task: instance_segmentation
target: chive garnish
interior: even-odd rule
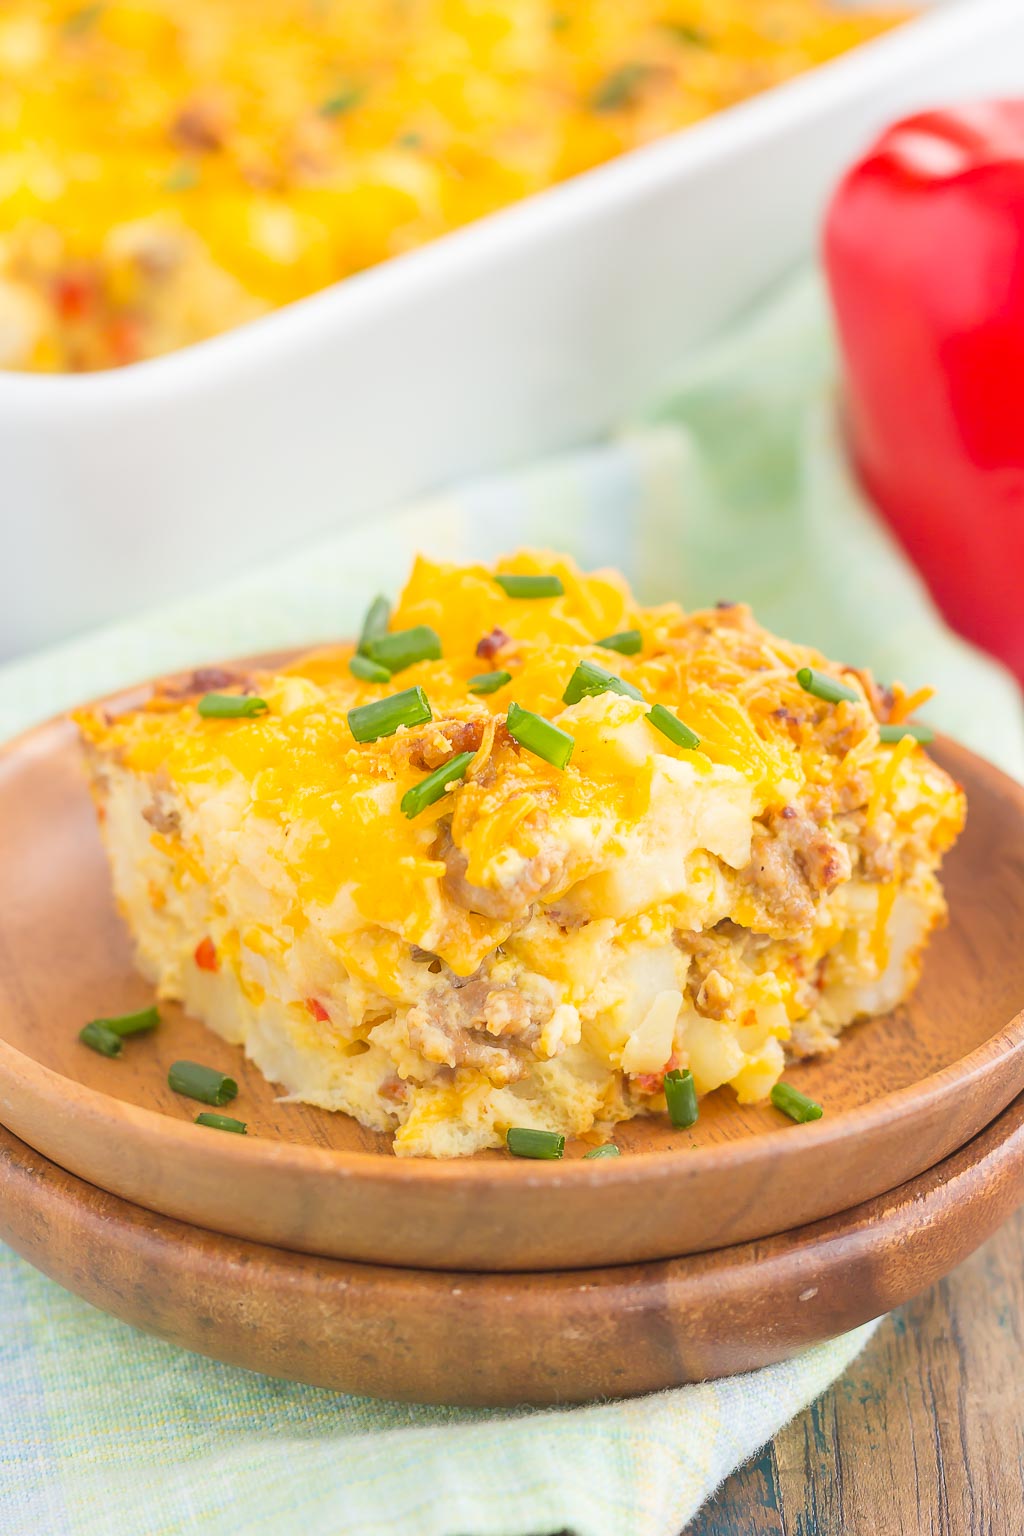
[[[236,1098],[239,1086],[234,1080],[219,1071],[191,1061],[178,1061],[171,1066],[168,1073],[168,1082],[171,1089],[180,1094],[211,1105],[221,1106]]]
[[[564,594],[564,587],[560,577],[554,574],[523,575],[515,574],[496,574],[494,578],[508,596],[521,599],[534,599],[560,596]]]
[[[196,167],[186,161],[180,163],[168,174],[163,183],[164,189],[168,191],[188,190],[196,186],[199,180],[199,173]]]
[[[599,639],[595,642],[599,647],[629,656],[639,654],[643,643],[641,631],[634,629],[614,633]]]
[[[349,111],[361,101],[366,93],[366,86],[355,83],[345,83],[333,94],[322,102],[319,109],[320,115],[327,117],[335,117],[340,116]]]
[[[576,667],[563,694],[563,702],[572,705],[585,696],[593,696],[609,691],[637,700],[642,700],[642,694],[636,687],[591,661],[581,661]]]
[[[119,1016],[97,1018],[91,1023],[112,1032],[119,1037],[123,1038],[150,1031],[156,1028],[161,1021],[156,1005],[151,1005],[146,1008]]]
[[[351,732],[356,741],[366,743],[394,734],[401,726],[413,726],[428,723],[432,718],[430,706],[423,689],[417,686],[348,711],[347,720]]]
[[[357,652],[349,661],[349,669],[352,675],[361,680],[376,683],[384,683],[390,681],[391,671],[385,666]]]
[[[599,113],[618,111],[635,105],[641,90],[651,73],[651,67],[644,63],[629,62],[614,70],[599,84],[590,97],[590,106]]]
[[[617,1157],[621,1155],[620,1150],[615,1143],[610,1142],[593,1148],[584,1154],[583,1160],[594,1160],[609,1157]]]
[[[508,733],[527,750],[559,769],[564,769],[570,761],[575,743],[571,735],[541,716],[526,710],[514,702],[509,705],[506,720]]]
[[[679,21],[668,20],[660,23],[662,29],[670,33],[679,40],[696,47],[708,48],[713,40],[707,30],[699,26]]]
[[[242,1135],[247,1134],[247,1124],[231,1117],[208,1112],[201,1112],[196,1118],[194,1124]]]
[[[675,1128],[684,1129],[693,1125],[698,1120],[698,1103],[693,1075],[689,1069],[674,1069],[664,1075],[663,1084],[670,1119]]]
[[[78,36],[90,30],[100,18],[104,8],[103,3],[90,3],[82,6],[69,14],[63,24],[62,30],[66,36]]]
[[[412,819],[428,806],[442,797],[450,785],[463,777],[474,756],[474,752],[466,751],[455,756],[406,792],[401,799],[401,810],[407,818]]]
[[[797,1122],[804,1123],[822,1118],[823,1107],[788,1084],[780,1081],[773,1086],[770,1093],[771,1104]]]
[[[806,692],[818,698],[831,703],[838,703],[843,701],[861,702],[860,696],[853,688],[834,679],[816,669],[806,667],[798,670],[796,674],[797,681]]]
[[[360,654],[364,654],[369,643],[387,633],[391,610],[390,602],[382,595],[378,595],[372,601],[364,618],[357,649]]]
[[[514,1127],[507,1130],[506,1143],[509,1152],[514,1156],[537,1159],[559,1159],[563,1156],[565,1141],[564,1135],[544,1130]]]
[[[511,681],[511,674],[503,670],[497,670],[476,675],[469,679],[468,692],[478,695],[486,695],[497,691]]]
[[[693,750],[699,746],[700,739],[694,732],[674,715],[663,704],[655,704],[645,716],[653,726],[676,745],[684,749]]]
[[[879,726],[879,733],[880,741],[885,744],[893,744],[899,742],[904,736],[909,736],[918,742],[925,744],[933,742],[935,738],[935,731],[926,725],[909,723],[883,724]]]
[[[434,629],[424,624],[404,630],[369,637],[362,645],[362,651],[365,656],[394,673],[401,671],[419,661],[440,659],[442,653],[441,640]]]
[[[251,718],[266,713],[270,707],[264,699],[254,696],[207,693],[198,701],[198,712],[201,717],[225,719]]]
[[[99,1021],[93,1021],[84,1026],[78,1037],[81,1043],[105,1057],[112,1058],[120,1056],[123,1048],[122,1039],[115,1031]]]

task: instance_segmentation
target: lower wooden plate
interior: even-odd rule
[[[103,1310],[178,1345],[257,1372],[358,1394],[451,1404],[557,1403],[636,1394],[757,1368],[857,1325],[909,1299],[963,1261],[1024,1199],[1024,1096],[967,1146],[909,1184],[837,1217],[763,1241],[674,1260],[608,1269],[495,1275],[384,1268],[301,1255],[212,1234],[140,1209],[79,1181],[0,1129],[0,1236],[44,1272]]]
[[[533,1270],[630,1263],[723,1247],[817,1220],[902,1184],[968,1141],[1024,1089],[1024,946],[1015,940],[1024,922],[1024,791],[964,749],[944,742],[935,754],[967,788],[968,828],[945,868],[952,923],[932,941],[921,983],[907,1008],[848,1030],[837,1053],[790,1070],[789,1080],[827,1106],[822,1121],[794,1126],[769,1106],[739,1106],[728,1089],[707,1098],[693,1131],[673,1131],[664,1117],[641,1118],[617,1130],[622,1158],[585,1162],[579,1144],[559,1163],[523,1162],[498,1153],[440,1163],[393,1157],[388,1138],[366,1131],[348,1117],[277,1101],[277,1092],[241,1055],[176,1008],[166,1007],[162,1028],[111,1062],[82,1047],[75,1037],[85,1019],[143,1005],[150,994],[133,969],[129,941],[117,915],[72,725],[60,719],[29,733],[0,753],[0,1122],[48,1158],[91,1183],[162,1214],[252,1241],[361,1262],[456,1270]],[[192,1124],[195,1107],[167,1088],[167,1066],[182,1056],[208,1062],[239,1079],[236,1111],[252,1128],[247,1138],[212,1134]]]

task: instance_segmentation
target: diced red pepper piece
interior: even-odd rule
[[[674,1050],[660,1071],[656,1073],[640,1073],[630,1074],[630,1083],[633,1088],[643,1094],[654,1094],[662,1091],[665,1074],[679,1067],[679,1058]]]
[[[329,1020],[329,1013],[316,998],[310,997],[305,1000],[307,1009],[318,1022],[325,1022]]]
[[[53,301],[61,319],[67,322],[82,320],[94,306],[98,295],[97,283],[93,274],[82,271],[68,270],[57,277],[53,284]]]
[[[950,624],[1000,657],[1024,679],[1024,289],[1024,100],[968,105],[915,115],[889,128],[842,180],[831,201],[825,226],[824,253],[845,364],[847,428],[854,460],[866,487],[921,571]]]
[[[214,943],[208,935],[202,939],[195,949],[194,956],[197,966],[202,969],[213,972],[219,970],[219,961]]]
[[[111,320],[107,330],[107,340],[112,357],[117,364],[123,365],[139,360],[142,350],[142,331],[137,321],[126,315],[118,315]]]

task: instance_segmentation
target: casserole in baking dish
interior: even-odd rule
[[[0,564],[0,658],[180,597],[239,569],[456,479],[484,473],[592,439],[669,388],[687,349],[707,338],[810,249],[824,196],[844,164],[887,117],[936,100],[1024,89],[1024,10],[1016,0],[949,3],[768,91],[233,330],[140,364],[80,374],[0,371],[0,450],[4,559]]]
[[[833,0],[410,0],[52,0],[12,0],[0,16],[0,367],[69,372],[109,367],[165,353],[243,322],[745,98],[844,51],[895,22],[898,12],[845,10]]]

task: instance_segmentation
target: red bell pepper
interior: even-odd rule
[[[847,428],[852,455],[864,485],[919,568],[948,620],[957,630],[1000,657],[1024,680],[1024,101],[1003,101],[922,113],[892,126],[842,180],[831,201],[825,225],[824,252],[845,367]]]

